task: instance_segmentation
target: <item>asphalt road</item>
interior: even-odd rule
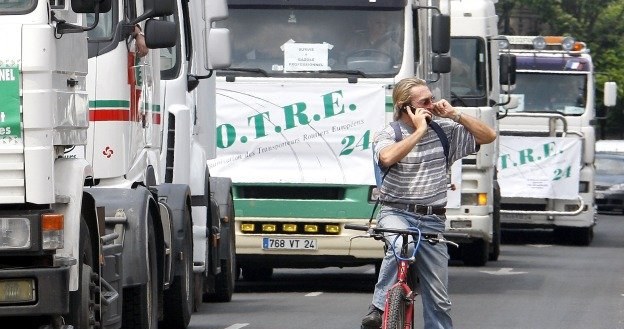
[[[624,217],[600,215],[593,243],[587,247],[554,244],[549,231],[503,232],[503,245],[499,261],[489,263],[484,267],[467,267],[452,261],[449,278],[455,328],[464,329],[620,329],[624,328]],[[277,269],[271,281],[259,282],[238,281],[235,295],[230,303],[204,303],[191,319],[190,329],[238,329],[359,328],[360,320],[369,305],[375,280],[373,266],[342,269],[336,268],[306,270],[294,269]],[[421,319],[420,303],[417,304],[416,319]],[[416,328],[422,328],[418,321]]]

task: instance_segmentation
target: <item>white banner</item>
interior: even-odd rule
[[[581,150],[581,140],[577,138],[535,137],[500,136],[499,144],[498,177],[502,197],[511,197],[545,198],[560,199],[577,199],[578,195],[579,185]]]
[[[373,164],[371,146],[375,132],[383,128],[385,120],[385,90],[382,85],[326,84],[313,83],[295,85],[271,84],[225,83],[217,88],[217,159],[207,161],[212,175],[231,177],[234,182],[353,184],[365,184],[374,185]]]

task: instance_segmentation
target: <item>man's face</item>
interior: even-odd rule
[[[411,97],[410,98],[410,106],[413,108],[424,108],[430,110],[433,108],[434,98],[431,92],[427,86],[416,86],[411,88],[410,93]]]

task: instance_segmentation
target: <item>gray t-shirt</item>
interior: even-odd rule
[[[383,182],[380,191],[380,201],[416,204],[428,206],[445,206],[447,201],[447,166],[445,159],[443,147],[435,131],[429,127],[426,133],[410,152],[390,169]],[[473,135],[462,125],[456,123],[449,119],[435,119],[448,137],[449,145],[448,166],[465,156],[478,151]],[[395,143],[395,136],[394,129],[389,125],[375,134],[373,148],[375,161],[379,162],[379,154],[382,149]],[[414,132],[413,128],[400,121],[398,121],[404,138]]]

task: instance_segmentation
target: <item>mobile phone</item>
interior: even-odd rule
[[[411,107],[408,105],[407,105],[403,107],[402,110],[403,111],[407,112],[408,109],[411,110],[412,113],[415,114],[416,109]],[[430,118],[432,117],[426,117],[426,122],[429,123],[430,123],[432,119]]]

